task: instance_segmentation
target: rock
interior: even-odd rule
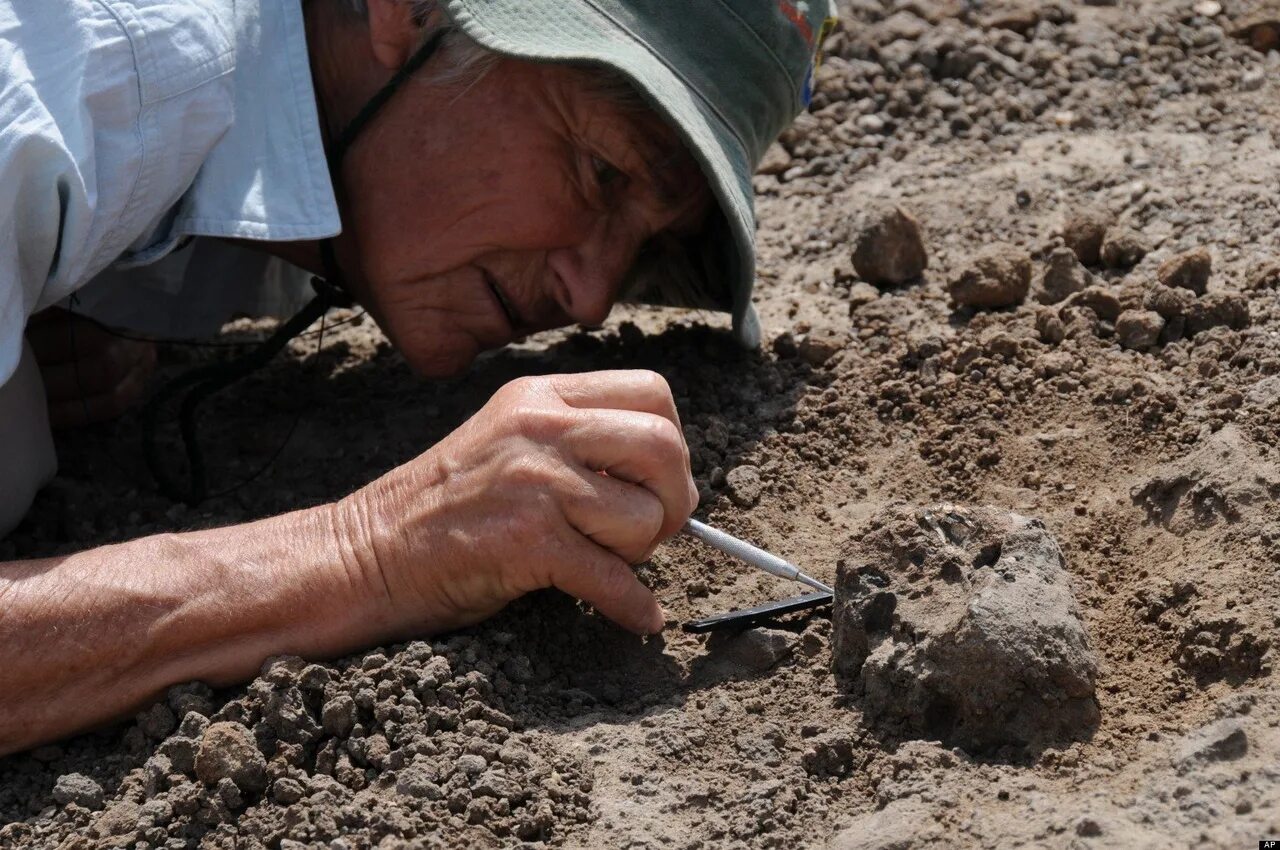
[[[981,308],[996,308],[1012,306],[1022,302],[1028,293],[1032,272],[1032,262],[1028,253],[1014,247],[1001,245],[988,249],[977,257],[971,266],[950,283],[949,290],[952,299],[957,305]]]
[[[356,708],[353,698],[348,694],[340,694],[325,702],[321,710],[323,730],[328,734],[339,737],[344,737],[348,735],[356,722]]]
[[[876,285],[894,285],[918,278],[929,263],[920,223],[902,207],[895,206],[872,210],[855,244],[852,260],[855,271],[863,280]]]
[[[1118,269],[1127,269],[1133,267],[1145,257],[1149,250],[1149,246],[1140,234],[1130,229],[1122,228],[1107,231],[1103,241],[1100,254],[1101,261],[1109,268]]]
[[[294,779],[285,777],[274,780],[271,789],[272,797],[278,802],[287,806],[297,802],[303,798],[305,792],[301,783]]]
[[[103,788],[98,782],[80,773],[69,773],[58,777],[52,791],[53,799],[60,805],[75,804],[87,809],[96,811],[103,807],[105,800]]]
[[[791,632],[765,628],[752,628],[744,631],[730,640],[724,650],[724,657],[753,671],[761,671],[768,670],[791,653],[795,637]]]
[[[1065,244],[1085,266],[1096,266],[1100,263],[1101,249],[1111,218],[1100,210],[1088,210],[1071,215],[1064,224],[1062,234]]]
[[[1065,325],[1055,311],[1043,309],[1036,314],[1036,330],[1041,341],[1051,345],[1057,345],[1065,339]]]
[[[1086,308],[1090,310],[1099,318],[1113,323],[1122,311],[1121,304],[1117,296],[1104,286],[1094,285],[1074,294],[1064,302],[1064,308]]]
[[[789,168],[792,162],[792,157],[782,145],[775,142],[767,149],[757,170],[761,174],[776,175],[781,174]]]
[[[1230,31],[1232,36],[1246,41],[1253,48],[1264,54],[1274,50],[1280,50],[1280,0],[1255,0],[1233,21]]]
[[[108,807],[94,822],[94,829],[100,837],[113,836],[126,836],[133,837],[137,830],[141,807],[135,802],[128,800],[120,800]]]
[[[1078,292],[1082,291],[1092,283],[1093,277],[1081,264],[1075,252],[1069,248],[1064,247],[1055,249],[1050,255],[1036,295],[1036,300],[1044,304],[1055,304]]]
[[[1212,266],[1212,258],[1207,249],[1199,248],[1168,258],[1158,267],[1157,276],[1160,283],[1169,288],[1177,287],[1187,289],[1200,296],[1205,293]]]
[[[1185,318],[1191,311],[1196,301],[1195,295],[1188,290],[1179,288],[1171,288],[1157,285],[1148,290],[1144,298],[1144,307],[1157,313],[1167,321],[1179,318]]]
[[[321,726],[315,720],[307,707],[301,691],[295,687],[287,687],[274,691],[263,703],[263,718],[281,741],[305,745],[315,740],[321,734]]]
[[[847,333],[825,328],[817,328],[808,333],[799,344],[798,354],[811,365],[817,367],[822,365],[833,356],[848,345],[849,337]]]
[[[487,768],[487,761],[481,756],[470,754],[465,754],[458,757],[455,763],[455,770],[471,779],[478,777]]]
[[[880,291],[870,284],[862,281],[854,283],[850,288],[848,298],[851,313],[859,307],[875,302],[880,298]]]
[[[177,727],[177,719],[171,709],[164,703],[157,703],[136,716],[136,722],[140,730],[150,738],[154,740],[159,740],[168,736]]]
[[[1156,344],[1166,322],[1158,313],[1148,310],[1125,310],[1116,318],[1115,327],[1117,339],[1122,347],[1133,350],[1147,350]]]
[[[1178,745],[1174,760],[1180,766],[1191,766],[1195,764],[1239,759],[1247,753],[1249,744],[1248,737],[1241,722],[1233,717],[1219,720],[1186,735]]]
[[[819,777],[847,775],[852,769],[855,761],[854,744],[847,736],[834,732],[826,732],[816,736],[808,742],[808,746],[801,756],[801,767],[810,775]]]
[[[229,779],[242,791],[249,793],[261,792],[266,786],[266,761],[258,748],[250,731],[243,724],[232,721],[222,721],[211,724],[201,738],[195,761],[195,773],[202,782],[210,786],[215,786],[223,779]]]
[[[415,764],[403,770],[397,778],[396,789],[398,794],[419,799],[438,800],[444,799],[444,794],[437,781],[436,777],[421,765]]]
[[[763,490],[763,483],[760,471],[756,466],[743,465],[734,468],[726,475],[726,489],[731,500],[740,507],[752,507],[758,502]]]
[[[1246,279],[1245,288],[1249,290],[1280,289],[1280,259],[1266,258],[1249,272]]]
[[[1214,327],[1225,326],[1234,330],[1239,330],[1248,326],[1250,322],[1249,308],[1246,300],[1241,294],[1216,292],[1207,294],[1192,304],[1186,316],[1187,322],[1186,328],[1188,335],[1194,335]]]
[[[895,505],[875,516],[868,531],[847,543],[837,577],[832,650],[834,671],[843,690],[862,699],[864,716],[896,734],[930,738],[977,753],[1066,739],[1081,734],[1097,723],[1098,710],[1093,691],[1099,663],[1090,648],[1058,544],[1039,521],[990,507],[961,507],[943,504],[917,510]]]

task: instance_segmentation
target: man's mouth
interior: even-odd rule
[[[487,270],[481,269],[483,277],[509,324],[513,335],[518,335],[521,321],[516,309],[499,286],[494,278]]]

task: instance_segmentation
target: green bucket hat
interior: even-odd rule
[[[751,298],[755,274],[755,218],[751,177],[768,147],[807,105],[823,39],[834,25],[833,0],[445,0],[446,14],[468,36],[493,52],[531,60],[602,64],[625,76],[680,135],[700,165],[718,201],[719,211],[696,242],[680,251],[661,251],[633,273],[635,300],[731,312],[736,339],[749,348],[759,347],[761,332]],[[671,279],[688,283],[660,285]]]

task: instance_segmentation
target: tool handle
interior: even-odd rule
[[[800,571],[798,567],[768,552],[694,519],[690,518],[684,526],[684,530],[691,535],[719,550],[778,577],[796,581]]]

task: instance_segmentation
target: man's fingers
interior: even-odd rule
[[[565,436],[565,445],[577,461],[589,470],[605,472],[612,477],[639,485],[653,493],[662,503],[665,516],[657,538],[662,539],[676,532],[697,506],[697,493],[690,476],[687,455],[678,427],[663,417],[626,410],[595,409],[579,412]]]
[[[570,544],[563,557],[557,559],[550,578],[553,585],[563,591],[594,606],[599,612],[624,628],[638,634],[653,634],[662,630],[664,619],[660,606],[650,590],[640,583],[628,564],[615,554],[578,535],[576,544]]]
[[[663,529],[665,514],[663,504],[653,493],[641,486],[583,468],[578,468],[578,486],[571,486],[560,496],[562,512],[572,527],[598,545],[613,552],[627,562],[634,564],[647,558]]]

